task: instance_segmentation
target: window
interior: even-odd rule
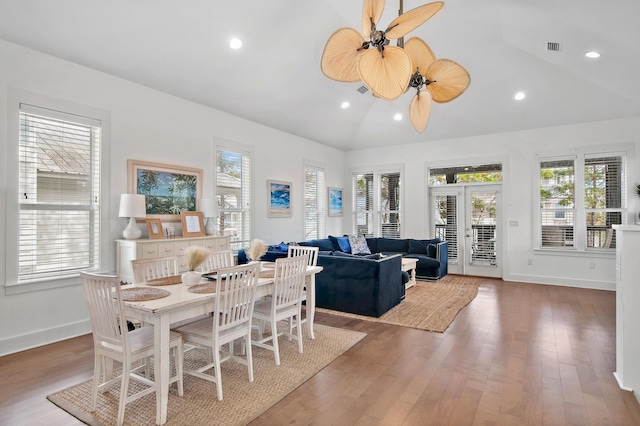
[[[20,104],[19,118],[18,227],[18,283],[77,275],[80,271],[100,269],[100,171],[101,121],[24,104]]]
[[[354,230],[356,234],[370,237],[379,236],[393,238],[400,238],[402,232],[401,223],[401,175],[399,171],[383,171],[379,172],[353,173],[354,211]]]
[[[221,235],[230,236],[231,248],[236,251],[243,247],[249,246],[251,241],[251,156],[247,153],[235,152],[218,149],[216,156],[217,165],[216,182],[216,190],[219,213],[217,219],[217,224]]]
[[[305,187],[304,191],[305,213],[305,240],[324,238],[325,233],[324,228],[325,213],[324,174],[324,169],[310,165],[305,165]]]
[[[592,155],[582,154],[569,158],[559,158],[541,159],[539,164],[540,178],[540,231],[540,248],[568,248],[577,250],[604,249],[615,249],[615,240],[612,225],[622,223],[622,217],[625,204],[624,194],[625,180],[625,156],[621,154]]]

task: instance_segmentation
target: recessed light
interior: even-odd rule
[[[242,40],[241,40],[237,38],[232,38],[229,44],[230,48],[235,49],[239,49],[241,48],[243,44]]]
[[[347,101],[343,101],[345,102],[342,102],[341,107],[343,109],[345,109],[349,107],[350,105],[351,104]]]
[[[598,52],[594,51],[590,51],[585,53],[585,56],[589,58],[596,59],[594,58],[598,58],[602,55]]]
[[[514,99],[519,101],[524,99],[526,96],[526,94],[524,92],[520,91],[518,92],[516,92],[514,96]]]
[[[396,113],[394,116],[394,120],[398,121],[402,120],[403,117],[401,113]]]

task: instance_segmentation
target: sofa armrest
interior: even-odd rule
[[[440,267],[439,271],[438,278],[441,278],[447,275],[448,271],[448,242],[444,241],[436,244],[436,258],[440,263]]]

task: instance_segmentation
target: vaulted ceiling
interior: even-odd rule
[[[640,26],[636,22],[640,12],[638,0],[611,0],[607,2],[591,0],[448,0],[440,12],[409,35],[424,39],[438,58],[449,58],[465,66],[472,78],[467,92],[448,104],[434,104],[426,130],[418,134],[406,118],[412,91],[391,102],[358,92],[363,83],[341,83],[327,79],[320,71],[320,60],[326,41],[340,27],[361,28],[362,1],[326,0],[213,1],[209,0],[125,0],[103,1],[71,0],[0,0],[0,38],[52,55],[346,151],[363,148],[414,143],[636,116],[640,116]],[[398,0],[388,0],[379,27],[383,28],[398,15]],[[228,48],[231,37],[240,37],[245,45],[237,51]],[[424,4],[417,0],[404,0],[404,12]],[[525,91],[527,98],[518,102],[512,99],[516,91]],[[584,56],[593,49],[603,56],[594,60]],[[559,43],[560,51],[547,51],[547,43]],[[393,117],[398,111],[406,117],[396,122]],[[342,101],[350,101],[350,108],[341,109]]]

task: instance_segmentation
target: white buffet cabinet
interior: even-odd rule
[[[116,263],[117,273],[122,283],[133,283],[134,279],[133,270],[131,264],[131,260],[144,259],[149,259],[174,256],[178,256],[178,264],[179,272],[183,272],[187,270],[186,252],[189,246],[196,246],[203,247],[212,251],[226,250],[230,249],[230,236],[224,236],[216,237],[214,236],[208,236],[204,237],[180,237],[169,239],[140,239],[132,240],[120,239],[116,240]]]
[[[616,232],[616,370],[614,374],[621,388],[626,390],[633,391],[636,398],[640,402],[640,263],[639,259],[640,247],[640,226],[634,225],[612,225]]]

